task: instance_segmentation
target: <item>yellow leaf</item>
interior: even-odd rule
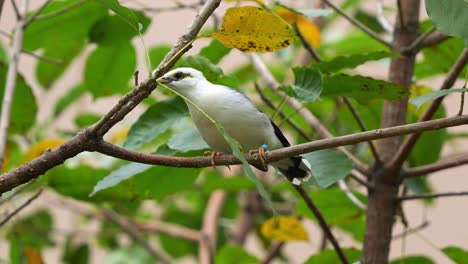
[[[2,166],[0,170],[2,173],[6,169],[10,162],[11,148],[10,144],[7,143],[5,150],[5,152]]]
[[[245,52],[271,52],[288,46],[295,40],[295,35],[290,26],[282,19],[276,15],[269,12],[258,7],[250,6],[243,6],[228,9],[224,17],[221,29],[209,36],[216,39],[229,48],[236,48]]]
[[[115,133],[110,137],[109,141],[114,144],[121,142],[126,139],[127,135],[128,135],[129,129],[128,127],[124,127]]]
[[[45,139],[36,143],[29,148],[25,155],[25,162],[28,162],[41,155],[48,150],[54,149],[62,144],[67,140],[63,139]]]
[[[303,15],[297,13],[285,8],[279,8],[276,13],[283,18],[287,22],[292,25],[296,22],[297,28],[306,41],[310,44],[315,48],[318,47],[321,41],[321,35],[318,27]]]
[[[44,263],[42,259],[41,253],[35,248],[30,247],[26,247],[24,250],[24,255],[26,256],[28,264],[42,264]]]
[[[410,98],[413,98],[421,96],[425,94],[433,91],[430,87],[421,85],[412,84],[410,87]],[[415,105],[411,104],[408,105],[408,109],[410,112],[417,113],[421,113],[425,112],[430,103],[429,102],[424,104],[417,110]]]
[[[255,2],[260,5],[265,5],[265,2],[262,0],[224,0],[227,2],[246,2],[250,1]]]
[[[308,241],[309,239],[308,234],[305,229],[301,222],[296,217],[292,216],[277,216],[269,219],[263,223],[260,230],[262,235],[266,238],[271,240],[282,241]]]

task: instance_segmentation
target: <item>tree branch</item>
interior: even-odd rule
[[[39,197],[42,192],[42,189],[39,189],[36,193],[27,200],[12,212],[7,215],[1,222],[0,220],[0,227],[4,225],[6,223],[14,216],[22,210],[27,206],[33,201]]]
[[[419,51],[421,43],[429,37],[436,29],[436,27],[432,26],[429,30],[422,34],[417,38],[409,45],[407,47],[403,47],[401,50],[401,53],[404,54],[413,53]]]
[[[37,18],[38,15],[54,0],[46,0],[46,2],[40,7],[38,9],[33,15],[29,17],[25,23],[25,27],[26,27]]]
[[[202,231],[201,229],[202,237],[199,243],[199,264],[209,264],[214,263],[214,256],[216,248],[217,233],[220,214],[224,204],[227,194],[225,191],[219,190],[212,193],[208,201],[206,209],[204,213],[203,220]]]
[[[468,153],[462,153],[464,154],[459,154],[452,156],[443,158],[436,162],[431,164],[410,168],[406,169],[402,174],[402,178],[408,178],[415,177],[423,175],[428,174],[442,170],[451,168],[463,165],[468,164]]]
[[[391,43],[385,40],[379,36],[372,30],[363,24],[347,14],[337,6],[332,3],[328,0],[323,0],[321,1],[333,9],[339,14],[342,16],[352,24],[369,35],[371,37],[388,47],[392,47]]]
[[[285,244],[285,242],[279,242],[272,244],[272,245],[268,251],[266,256],[264,258],[261,263],[264,264],[269,264],[281,251],[281,250]]]
[[[105,218],[110,221],[117,225],[133,240],[138,243],[150,253],[159,262],[163,263],[168,264],[172,262],[164,253],[153,247],[146,240],[143,235],[134,224],[120,216],[109,210],[101,207],[101,211]]]
[[[21,11],[14,36],[13,41],[10,59],[10,63],[8,67],[4,93],[2,104],[0,120],[0,168],[2,167],[4,159],[10,121],[12,104],[15,90],[16,86],[16,81],[18,70],[19,56],[20,56],[26,19],[25,17],[27,12],[28,0],[22,0],[21,5]],[[14,3],[14,0],[11,2]]]
[[[435,46],[453,37],[444,34],[440,32],[433,32],[435,33],[430,34],[425,40],[421,42],[419,46],[416,47],[417,50],[420,50],[424,48],[429,47]]]
[[[448,74],[441,87],[440,90],[448,89],[452,87],[460,73],[464,68],[468,61],[468,48],[465,48]],[[408,157],[410,155],[411,151],[422,133],[418,132],[410,136],[406,142],[401,146],[391,162],[391,166],[401,167],[401,166]],[[444,98],[444,96],[436,99],[431,103],[422,116],[418,121],[426,121],[431,119],[441,104]]]
[[[339,257],[342,263],[346,264],[350,263],[349,262],[343,252],[338,242],[331,231],[322,214],[311,198],[307,193],[302,187],[303,186],[293,185],[294,187],[300,195],[304,200],[309,208],[317,219],[319,224],[321,228],[324,232],[328,240],[330,241]]]
[[[415,195],[411,195],[399,197],[398,198],[397,200],[401,202],[402,201],[415,200],[419,199],[438,198],[442,197],[459,196],[463,196],[468,195],[468,191],[464,191],[462,192],[455,192],[439,193],[425,194]]]
[[[242,210],[237,218],[236,222],[232,230],[230,242],[239,245],[243,245],[247,237],[248,233],[251,229],[254,223],[256,217],[261,209],[261,205],[262,199],[257,191],[247,191],[246,196],[245,203]]]

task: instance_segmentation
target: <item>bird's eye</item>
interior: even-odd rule
[[[181,72],[178,72],[174,74],[174,77],[178,80],[182,79],[184,76],[185,75]]]

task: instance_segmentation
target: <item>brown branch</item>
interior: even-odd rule
[[[20,12],[18,7],[16,3],[16,0],[11,0],[12,6],[16,16],[17,20],[20,20],[22,16],[22,13]]]
[[[439,193],[425,194],[415,195],[411,195],[399,197],[396,199],[399,201],[404,201],[421,199],[436,198],[446,197],[457,196],[463,196],[468,195],[468,191],[464,191],[462,192],[455,192]]]
[[[150,221],[136,221],[135,224],[141,232],[150,232],[163,233],[171,236],[180,238],[185,240],[196,241],[200,241],[201,235],[199,231],[180,225],[158,221],[152,220]]]
[[[343,252],[338,242],[331,231],[322,214],[311,198],[307,193],[302,187],[303,186],[294,185],[293,186],[297,191],[306,203],[308,207],[312,212],[317,219],[320,227],[325,234],[328,240],[330,241],[339,257],[342,263],[346,264],[350,263],[349,262]]]
[[[328,0],[322,0],[324,3],[336,11],[336,12],[342,16],[352,24],[369,35],[371,37],[388,47],[391,47],[391,43],[385,40],[379,36],[372,30],[363,24],[347,14],[337,6],[332,3]]]
[[[1,15],[3,10],[4,3],[4,0],[0,0],[0,17],[1,19]]]
[[[156,88],[154,79],[150,78],[145,81],[122,98],[117,105],[112,108],[99,122],[92,127],[84,130],[55,150],[47,152],[34,160],[10,172],[4,174],[0,176],[0,193],[10,190],[15,187],[36,178],[55,166],[62,164],[65,160],[75,156],[79,153],[88,150],[93,150],[93,145],[97,139],[99,139],[113,126],[122,119],[139,103],[144,99]],[[160,76],[168,70],[188,49],[189,45],[196,36],[203,25],[219,4],[221,0],[211,0],[206,2],[198,13],[188,30],[187,33],[180,37],[176,44],[166,56],[158,67],[156,77]],[[39,15],[36,19],[38,21]]]
[[[102,213],[108,221],[110,221],[117,225],[133,240],[138,243],[150,253],[159,262],[163,263],[168,264],[172,262],[164,253],[153,247],[146,240],[143,235],[134,224],[124,218],[105,208],[101,208]]]
[[[25,24],[25,28],[26,27],[37,18],[38,15],[54,0],[46,0],[46,2],[40,7],[39,8],[35,13],[28,18]]]
[[[31,51],[30,51],[23,49],[22,48],[21,52],[37,59],[42,60],[46,62],[51,63],[57,65],[63,65],[63,61],[58,59],[42,55],[37,54]]]
[[[464,68],[468,61],[468,49],[466,47],[457,60],[448,74],[441,87],[440,90],[449,89],[452,87],[460,73]],[[410,154],[413,148],[420,136],[422,132],[418,132],[410,136],[406,142],[401,146],[396,154],[390,164],[391,166],[400,167]],[[439,97],[432,102],[426,110],[423,115],[418,121],[426,121],[431,119],[443,101],[444,97]]]
[[[421,42],[419,46],[416,47],[417,50],[420,50],[424,48],[429,47],[435,46],[453,37],[444,34],[440,32],[435,32],[430,35],[423,41]]]
[[[39,189],[36,193],[27,200],[12,212],[7,215],[4,219],[0,221],[0,227],[4,225],[6,223],[14,216],[22,210],[27,206],[33,201],[39,197],[42,192],[42,189]]]
[[[468,153],[459,154],[443,158],[436,162],[431,164],[410,168],[405,170],[402,175],[404,178],[408,178],[415,177],[436,172],[442,170],[451,168],[463,165],[468,164]]]
[[[256,217],[260,211],[262,206],[261,205],[262,199],[257,191],[250,191],[246,193],[245,204],[236,221],[232,230],[230,242],[239,245],[243,245],[247,237],[248,233],[251,229],[254,223]]]
[[[320,56],[318,54],[308,41],[306,40],[298,28],[296,23],[294,23],[293,26],[294,29],[302,44],[307,51],[310,55],[316,62],[320,62],[321,60]]]
[[[217,233],[220,215],[227,195],[228,194],[224,191],[219,190],[212,193],[209,199],[204,213],[201,234],[202,232],[202,237],[199,244],[199,264],[209,264],[214,263],[214,256],[216,248]]]
[[[429,222],[428,221],[424,221],[423,223],[415,227],[411,228],[410,228],[399,234],[392,236],[392,240],[394,240],[398,239],[403,238],[409,235],[417,232],[429,226]]]
[[[10,62],[8,68],[5,84],[5,88],[3,98],[1,109],[0,124],[0,168],[2,167],[4,159],[9,127],[10,123],[12,103],[16,86],[16,81],[18,73],[18,66],[21,50],[26,20],[25,15],[26,17],[27,10],[28,0],[22,0],[21,9],[21,13],[19,13],[19,20],[17,24],[15,34],[13,38],[12,48],[10,58]],[[16,2],[12,0],[12,4]]]
[[[424,41],[436,30],[436,27],[432,26],[429,30],[422,34],[417,38],[409,45],[406,47],[402,47],[401,52],[402,54],[406,54],[415,52],[419,51],[421,44]]]
[[[272,245],[264,259],[263,259],[261,263],[264,264],[268,264],[280,253],[282,249],[285,244],[285,242],[277,242]]]

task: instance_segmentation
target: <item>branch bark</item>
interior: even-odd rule
[[[209,264],[214,263],[214,254],[216,247],[217,234],[219,219],[223,205],[227,195],[228,194],[224,191],[219,190],[212,193],[210,197],[204,214],[203,220],[202,231],[201,229],[202,237],[199,243],[199,263],[204,264]]]
[[[398,197],[398,201],[402,201],[415,200],[433,198],[447,197],[456,196],[464,196],[468,195],[468,193],[467,191],[463,191],[461,192],[457,192],[437,193],[426,194],[414,195],[410,195],[406,196]]]
[[[457,167],[463,165],[468,164],[468,153],[464,153],[462,154],[458,154],[453,156],[445,157],[434,163],[426,165],[410,168],[406,169],[402,174],[403,178],[408,178],[420,176],[440,171],[441,170]]]

